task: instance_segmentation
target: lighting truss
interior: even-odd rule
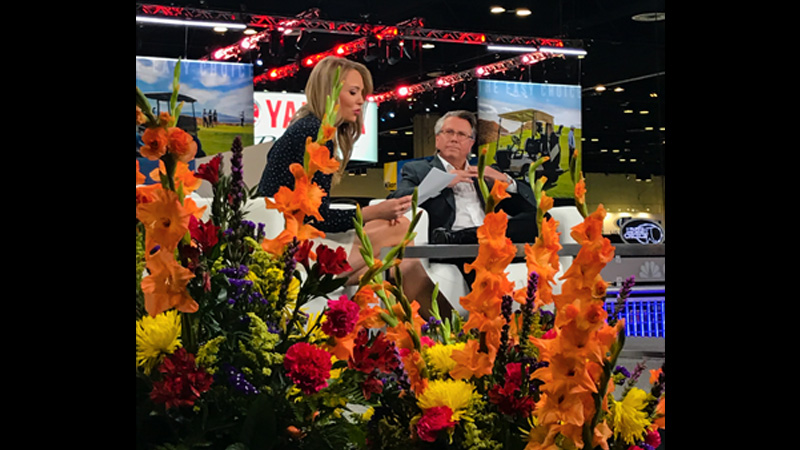
[[[201,10],[192,8],[137,4],[137,15],[170,17],[191,20],[211,20],[244,23],[254,28],[262,28],[261,32],[244,38],[238,43],[219,49],[200,59],[230,60],[239,56],[244,52],[254,48],[258,42],[269,40],[271,31],[286,32],[290,30],[301,30],[366,37],[375,36],[378,40],[394,38],[435,42],[481,45],[508,45],[562,48],[578,48],[582,46],[582,41],[480,33],[425,28],[422,19],[416,18],[405,21],[393,26],[334,21],[318,19],[319,9],[312,9],[293,17],[288,17],[242,13],[238,16],[229,12]],[[359,39],[349,44],[354,47],[362,45]]]
[[[256,85],[297,75],[301,67],[311,67],[327,56],[346,56],[366,50],[382,41],[388,41],[396,39],[476,45],[494,45],[528,47],[530,52],[505,60],[388,91],[373,94],[371,100],[379,103],[394,99],[407,97],[526,65],[531,65],[550,58],[585,54],[581,41],[443,30],[425,28],[422,19],[416,18],[393,25],[378,25],[333,21],[319,19],[319,10],[315,8],[293,17],[286,17],[243,13],[237,16],[233,13],[181,7],[137,4],[137,16],[174,18],[183,20],[224,21],[243,23],[262,30],[232,45],[218,49],[200,60],[225,60],[236,59],[244,53],[257,48],[260,42],[268,41],[275,31],[285,33],[302,30],[315,32],[361,36],[353,41],[338,45],[328,51],[307,56],[300,61],[280,67],[268,69],[253,80]]]
[[[536,51],[493,63],[447,75],[442,76],[416,84],[401,86],[389,91],[373,93],[369,100],[379,104],[387,101],[408,98],[422,93],[452,86],[463,82],[497,73],[501,73],[521,66],[532,65],[551,58],[564,56],[557,53]]]

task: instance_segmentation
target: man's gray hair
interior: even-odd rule
[[[477,125],[475,115],[471,112],[464,110],[457,110],[453,111],[450,111],[446,113],[437,120],[434,126],[434,131],[437,136],[441,131],[445,120],[450,117],[457,117],[468,121],[472,129],[471,136],[473,138],[475,137],[476,129]]]

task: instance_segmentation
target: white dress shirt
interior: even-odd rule
[[[481,204],[479,196],[474,184],[470,182],[461,182],[452,187],[454,194],[456,213],[455,220],[451,230],[458,230],[482,225],[485,216],[485,212]],[[437,157],[443,165],[446,172],[448,173],[456,168],[437,154]],[[517,187],[513,178],[509,177],[509,185],[506,190],[508,193],[517,193]],[[462,170],[468,169],[468,163],[466,161]]]

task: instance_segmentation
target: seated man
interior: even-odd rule
[[[429,199],[420,205],[428,213],[430,225],[429,230],[429,242],[436,244],[477,244],[476,230],[483,222],[485,215],[485,206],[477,181],[477,167],[468,165],[468,156],[474,143],[476,119],[469,111],[450,111],[440,118],[434,126],[437,154],[430,160],[413,161],[403,165],[396,190],[388,197],[395,198],[411,194],[433,167],[457,175],[438,196]],[[484,177],[490,190],[495,180],[501,180],[509,183],[507,190],[512,196],[498,203],[496,210],[502,210],[511,216],[508,223],[507,236],[515,243],[533,242],[538,233],[536,222],[536,204],[530,184],[515,179],[492,167],[487,166],[484,171]]]

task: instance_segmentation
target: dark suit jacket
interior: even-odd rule
[[[456,213],[454,194],[452,188],[445,188],[440,195],[433,197],[418,206],[425,209],[429,217],[429,237],[432,230],[439,227],[451,229],[455,219]],[[412,194],[414,190],[434,167],[444,171],[444,167],[437,155],[429,160],[421,160],[409,162],[403,165],[401,171],[401,178],[397,184],[397,189],[387,197],[392,198],[401,197]],[[499,203],[494,211],[501,209],[513,217],[522,214],[526,217],[535,217],[536,202],[530,185],[520,180],[515,180],[517,185],[517,193]],[[477,179],[474,183],[481,204],[485,205],[481,197]],[[487,180],[487,184],[491,190],[492,182]]]

